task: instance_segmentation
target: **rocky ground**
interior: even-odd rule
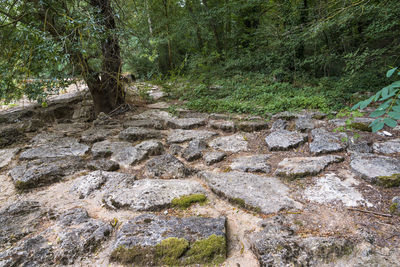
[[[167,112],[169,104],[162,100],[127,111],[120,109],[109,115],[101,114],[94,120],[90,103],[85,92],[76,92],[51,100],[46,108],[33,105],[5,110],[0,113],[0,206],[0,266],[39,266],[60,265],[83,266],[152,266],[156,265],[239,266],[399,266],[400,156],[400,129],[390,129],[376,134],[355,130],[361,137],[353,138],[354,133],[333,131],[346,123],[344,119],[330,119],[318,112],[280,113],[267,120],[254,116],[215,114],[201,114],[183,110],[171,114]],[[357,129],[368,130],[369,118],[356,118]],[[153,94],[157,98],[163,95],[155,90]]]

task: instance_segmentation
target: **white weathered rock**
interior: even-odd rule
[[[396,153],[400,153],[400,139],[394,139],[385,142],[375,143],[373,145],[373,149],[375,153],[391,154]]]
[[[283,209],[301,208],[303,206],[289,197],[289,188],[277,179],[273,177],[268,177],[236,171],[236,172],[221,173],[211,172],[200,172],[199,177],[205,180],[209,187],[216,193],[225,197],[232,202],[244,207],[260,211],[267,214],[277,212]]]
[[[213,140],[209,143],[209,146],[217,150],[232,152],[236,153],[242,151],[247,151],[248,149],[248,143],[245,139],[243,135],[239,134],[234,135],[219,137]]]
[[[262,154],[261,155],[245,156],[234,159],[230,167],[233,170],[237,170],[247,172],[259,172],[268,173],[270,170],[270,166],[267,162],[267,161],[270,157],[270,155]]]
[[[206,140],[212,137],[217,135],[217,133],[209,131],[201,130],[184,130],[178,129],[171,132],[167,139],[167,143],[171,144],[174,143],[181,143],[193,140],[194,139],[202,140]]]
[[[286,130],[277,130],[268,135],[265,139],[266,142],[268,146],[271,151],[278,150],[288,150],[288,149],[296,147],[305,142],[307,138],[307,135],[302,133],[288,131]]]

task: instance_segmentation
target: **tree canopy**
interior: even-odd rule
[[[184,76],[205,84],[225,79],[225,84],[231,89],[210,97],[210,91],[192,90],[186,94],[192,107],[221,107],[221,99],[241,94],[245,100],[257,95],[256,105],[243,106],[243,102],[235,106],[234,101],[224,108],[233,111],[254,111],[254,107],[272,100],[265,95],[273,91],[286,91],[294,101],[266,107],[257,113],[300,107],[325,108],[329,107],[340,108],[355,102],[354,93],[376,91],[387,83],[384,73],[390,68],[399,65],[400,2],[396,1],[361,0],[331,1],[299,0],[278,1],[272,0],[145,0],[141,1],[93,0],[26,0],[22,1],[6,0],[0,3],[0,37],[1,42],[0,61],[0,93],[2,98],[7,100],[25,95],[34,99],[44,99],[47,90],[65,85],[71,78],[79,77],[85,80],[97,105],[96,111],[109,111],[123,103],[124,95],[120,79],[121,73],[129,72],[142,79],[153,79]],[[258,88],[259,84],[243,83],[246,78],[268,85],[270,89]],[[248,88],[249,92],[237,91],[239,83]]]

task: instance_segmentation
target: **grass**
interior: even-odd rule
[[[271,113],[275,113],[283,111],[296,111],[305,109],[314,110],[319,110],[323,112],[337,111],[355,102],[354,94],[345,89],[338,81],[325,81],[310,83],[299,83],[273,82],[266,76],[262,74],[249,73],[245,75],[236,75],[232,77],[218,78],[211,78],[205,81],[195,80],[191,80],[183,78],[175,78],[173,83],[169,81],[163,84],[165,90],[172,99],[178,99],[185,102],[184,107],[201,112],[218,113],[245,113],[267,117]]]

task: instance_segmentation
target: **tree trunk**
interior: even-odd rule
[[[108,32],[108,36],[101,41],[102,59],[102,69],[99,78],[98,74],[90,73],[89,72],[85,80],[88,86],[94,101],[94,109],[96,115],[101,112],[108,113],[121,105],[125,102],[125,94],[123,86],[121,82],[121,70],[122,62],[120,54],[120,48],[117,36],[112,31],[116,30],[116,25],[113,10],[111,6],[111,0],[91,0],[90,4],[100,10],[100,25]]]

